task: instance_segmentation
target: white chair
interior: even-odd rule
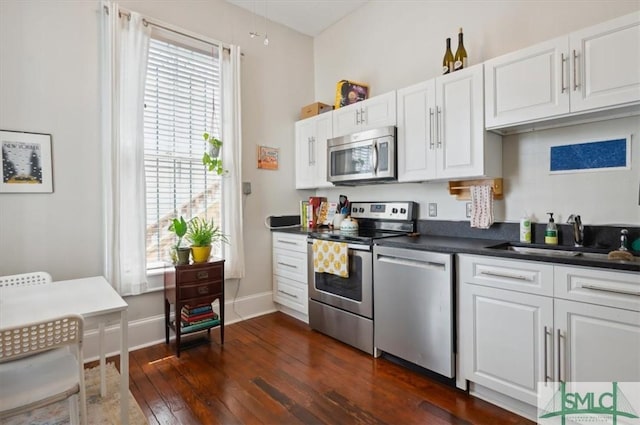
[[[86,425],[87,417],[82,346],[84,320],[80,315],[69,315],[63,317],[0,330],[0,420],[69,398],[70,421],[73,425],[79,422]],[[28,306],[25,306],[25,315],[29,315]],[[81,406],[78,412],[78,400]]]
[[[0,288],[4,287],[23,286],[27,286],[51,283],[52,282],[52,278],[50,274],[46,272],[31,272],[33,273],[28,273],[4,276],[0,276]]]

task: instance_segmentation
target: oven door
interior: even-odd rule
[[[349,277],[345,278],[327,273],[318,273],[314,271],[312,241],[311,239],[308,248],[309,297],[316,301],[369,318],[373,318],[372,254],[368,246],[363,245],[349,244],[348,254],[349,258]]]
[[[337,144],[328,148],[328,178],[330,182],[336,183],[361,180],[384,179],[392,179],[396,177],[394,156],[396,151],[393,137],[387,136],[374,139],[367,140],[344,144]]]

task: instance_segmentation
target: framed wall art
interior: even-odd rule
[[[279,149],[270,147],[262,146],[258,146],[258,150],[257,154],[258,158],[258,169],[278,170],[278,157]]]
[[[0,154],[2,177],[0,184],[0,193],[53,193],[52,170],[52,156],[51,135],[47,134],[0,130]]]

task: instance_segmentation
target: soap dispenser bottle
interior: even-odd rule
[[[526,212],[520,220],[520,242],[525,243],[531,243],[531,220]]]
[[[553,213],[546,213],[550,216],[549,221],[546,227],[545,236],[545,244],[554,245],[558,245],[558,233],[557,226],[554,221],[553,217]]]

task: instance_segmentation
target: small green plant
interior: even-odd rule
[[[220,150],[222,145],[222,141],[209,134],[205,132],[203,135],[204,140],[211,145],[210,149],[203,154],[202,163],[207,166],[209,171],[215,171],[217,175],[222,175],[227,171],[223,169],[222,159],[220,157]]]
[[[173,218],[172,222],[168,229],[170,231],[175,233],[178,239],[175,247],[176,249],[180,248],[181,243],[183,238],[186,234],[188,225],[184,218],[181,215],[180,218]]]
[[[219,241],[227,242],[227,237],[221,231],[219,227],[214,224],[213,220],[208,221],[199,217],[195,217],[188,222],[188,228],[186,236],[191,242],[192,246],[199,247],[209,246],[215,241]]]

